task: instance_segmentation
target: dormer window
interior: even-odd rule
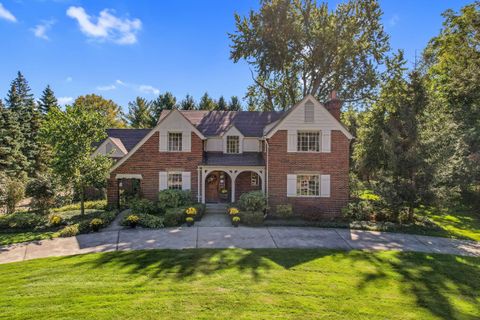
[[[226,143],[227,143],[226,147],[226,151],[227,153],[238,154],[239,152],[239,136],[227,136]]]
[[[178,133],[170,132],[168,134],[168,151],[182,151],[182,133]]]

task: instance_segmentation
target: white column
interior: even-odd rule
[[[266,184],[265,173],[266,172],[262,171],[262,175],[260,175],[261,181],[262,191],[265,195],[265,191],[266,187],[265,189]]]
[[[202,177],[201,176],[202,168],[199,167],[197,170],[197,202],[201,202],[201,195],[203,192],[201,194],[201,181]]]
[[[201,175],[201,188],[202,192],[201,193],[202,200],[200,201],[203,203],[205,203],[205,181],[206,177],[208,174],[203,175],[203,167],[202,170],[200,177]]]
[[[231,201],[232,203],[235,202],[235,186],[236,174],[232,174],[231,177]]]

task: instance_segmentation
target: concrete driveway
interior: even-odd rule
[[[54,256],[64,256],[87,253],[126,250],[155,249],[219,248],[316,248],[350,250],[354,249],[367,250],[393,250],[462,255],[480,257],[480,242],[404,234],[343,229],[329,229],[306,227],[261,227],[257,228],[241,227],[182,227],[153,230],[145,229],[134,229],[108,230],[103,232],[80,235],[75,237],[37,241],[0,247],[0,263],[5,263]]]

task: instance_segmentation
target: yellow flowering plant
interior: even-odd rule
[[[232,218],[232,221],[235,222],[239,222],[240,221],[240,217],[236,216]]]
[[[50,225],[54,226],[58,226],[59,225],[63,222],[63,218],[61,216],[57,215],[54,214],[49,217],[49,221]]]
[[[186,221],[191,223],[192,222],[195,220],[191,217],[188,217],[187,216]]]
[[[232,216],[239,214],[239,210],[237,208],[233,207],[229,209],[229,215],[233,215]]]
[[[197,213],[197,209],[193,207],[188,207],[190,208],[187,208],[185,212],[187,215],[188,216],[195,216]]]

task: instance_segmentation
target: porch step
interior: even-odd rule
[[[206,213],[213,214],[225,214],[228,206],[228,204],[222,203],[210,203],[206,204]]]

